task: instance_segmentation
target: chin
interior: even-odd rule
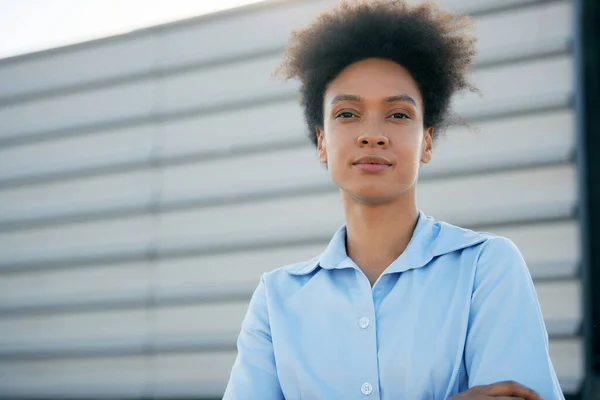
[[[350,190],[343,189],[341,190],[347,194],[347,196],[361,203],[369,205],[379,205],[393,202],[401,197],[405,191],[400,189],[396,190],[390,190],[391,188],[370,187],[363,187],[353,188]]]

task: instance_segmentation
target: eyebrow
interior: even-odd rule
[[[392,96],[387,98],[385,103],[392,103],[397,101],[406,102],[410,103],[417,107],[417,103],[414,99],[407,95],[395,95],[397,96]]]
[[[351,95],[341,94],[343,95],[338,95],[333,98],[331,102],[331,105],[344,101],[349,101],[358,102],[362,101],[360,97],[355,95]]]
[[[407,95],[394,95],[396,96],[391,96],[385,99],[385,103],[391,103],[399,101],[404,102],[410,103],[416,107],[417,107],[417,103],[414,99]],[[342,101],[348,101],[359,102],[362,100],[360,96],[341,94],[343,95],[338,95],[333,98],[330,105],[333,105]]]

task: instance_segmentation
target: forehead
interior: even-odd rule
[[[416,100],[418,104],[422,104],[420,92],[417,85],[409,71],[399,64],[389,60],[381,59],[367,59],[356,62],[350,65],[341,71],[329,84],[324,97],[329,100],[338,95],[342,94],[355,95],[368,100],[374,100],[383,99],[401,94],[410,96]]]

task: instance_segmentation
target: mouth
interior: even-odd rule
[[[392,163],[386,159],[382,157],[374,156],[365,156],[367,157],[362,157],[353,162],[353,166],[366,171],[380,171],[385,170],[392,167]]]

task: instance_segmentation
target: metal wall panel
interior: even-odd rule
[[[572,110],[564,109],[523,115],[474,123],[469,129],[452,129],[439,138],[434,147],[434,157],[430,163],[422,167],[421,177],[465,174],[474,171],[482,172],[506,169],[525,168],[530,166],[569,162],[575,150],[575,131]]]
[[[491,227],[482,229],[511,239],[518,247],[527,263],[531,273],[535,279],[577,277],[581,259],[578,226],[575,221],[561,221],[521,225],[509,227]]]
[[[244,156],[232,158],[228,157],[199,163],[180,165],[165,168],[161,172],[162,201],[168,203],[184,199],[234,197],[241,197],[250,193],[277,193],[305,187],[328,187],[332,186],[326,170],[317,159],[315,150],[307,146],[290,150],[283,150],[267,153],[250,153]],[[199,185],[190,185],[190,179],[196,182],[203,182]],[[245,174],[239,174],[242,169]]]
[[[325,249],[327,242],[323,241],[317,244],[295,245],[250,249],[200,255],[188,255],[187,257],[163,258],[158,261],[153,277],[155,291],[159,293],[163,292],[167,293],[190,287],[200,290],[212,287],[232,287],[247,286],[253,290],[256,286],[261,275],[274,269],[295,262],[305,261],[314,257]],[[298,242],[306,242],[310,237],[299,239]],[[272,243],[278,238],[273,237]],[[236,273],[232,274],[233,269]]]
[[[579,280],[569,280],[571,281],[549,282],[537,283],[536,289],[546,324],[549,335],[558,336],[570,336],[575,335],[581,330],[582,318],[582,307],[581,300],[582,296],[581,287]]]
[[[142,342],[149,335],[148,316],[148,310],[143,309],[112,310],[76,313],[64,313],[40,315],[6,316],[0,319],[0,328],[3,333],[0,342],[0,351],[5,350],[23,349],[29,351],[33,348],[43,349],[49,347],[53,344],[75,346],[77,342],[83,341],[92,343],[100,340],[120,340],[136,342]]]
[[[160,66],[167,68],[185,63],[205,63],[219,59],[238,58],[258,53],[270,52],[282,49],[291,28],[304,24],[324,8],[332,4],[332,0],[303,2],[294,0],[284,7],[280,5],[268,10],[264,10],[235,15],[230,18],[220,18],[206,23],[188,24],[170,30],[161,36],[161,50],[158,57]],[[257,29],[257,27],[268,27],[268,29]],[[243,34],[232,34],[232,32],[243,32]]]
[[[166,307],[160,307],[154,310],[154,315],[152,328],[155,336],[158,340],[175,336],[184,336],[201,339],[204,335],[214,340],[224,333],[229,335],[234,338],[239,330],[241,322],[246,312],[248,305],[247,301],[240,302],[204,303],[189,305],[185,305]],[[228,344],[233,348],[236,342]]]
[[[0,230],[3,225],[10,223],[14,225],[18,222],[33,222],[53,218],[77,214],[122,208],[142,208],[150,203],[153,190],[153,172],[149,170],[137,170],[128,172],[121,172],[93,177],[86,177],[78,179],[11,188],[0,192]]]
[[[573,63],[570,56],[559,56],[552,58],[537,60],[525,63],[518,63],[475,71],[473,75],[473,81],[484,94],[482,99],[478,94],[470,93],[456,98],[454,109],[460,114],[465,113],[476,116],[492,112],[494,107],[509,107],[514,101],[525,102],[535,102],[542,99],[559,95],[567,95],[571,92],[573,85]]]
[[[240,149],[255,151],[266,148],[293,144],[307,148],[307,143],[302,113],[296,101],[290,100],[259,105],[249,104],[243,107],[239,105],[235,106],[233,110],[224,109],[214,113],[188,116],[164,121],[164,134],[161,138],[160,155],[166,159],[189,156],[212,157],[222,156]]]
[[[120,120],[149,117],[153,111],[156,99],[155,90],[155,82],[150,80],[145,80],[117,86],[113,86],[84,92],[79,92],[24,102],[6,104],[0,108],[0,119],[4,122],[0,132],[0,139],[27,136],[44,136],[63,133],[59,131],[77,128],[83,125],[91,125]]]
[[[568,1],[555,1],[515,11],[496,13],[487,16],[483,15],[476,20],[476,29],[478,45],[481,50],[479,54],[479,60],[484,60],[489,57],[496,58],[498,53],[508,56],[526,55],[526,51],[559,49],[567,44],[572,31],[572,7]]]
[[[183,398],[192,396],[208,398],[218,398],[222,396],[226,383],[223,377],[228,375],[236,355],[232,352],[222,352],[199,353],[190,352],[180,353],[167,353],[158,355],[153,358],[151,363],[154,372],[152,382],[152,393],[159,398]]]
[[[53,51],[0,61],[0,94],[0,102],[16,96],[24,96],[96,81],[131,75],[147,73],[154,67],[156,50],[155,37],[151,34],[144,35],[131,35],[123,36],[117,40],[102,40],[96,41],[91,45],[75,46],[64,51]],[[76,68],[83,65],[86,68]]]
[[[154,220],[152,216],[143,215],[126,218],[102,221],[83,221],[76,223],[64,225],[32,228],[27,230],[0,232],[0,268],[9,268],[14,264],[24,264],[54,262],[54,263],[79,257],[94,256],[123,252],[131,253],[136,251],[143,255],[154,235]]]
[[[570,164],[550,167],[500,173],[490,176],[480,175],[464,178],[453,178],[440,181],[425,181],[417,194],[422,208],[444,220],[463,226],[477,226],[520,221],[525,222],[558,218],[567,218],[573,215],[577,193],[575,170]]]
[[[220,66],[215,68],[201,69],[165,77],[161,82],[161,89],[162,93],[159,109],[161,113],[170,113],[187,109],[221,107],[235,115],[236,110],[252,104],[257,98],[272,97],[293,92],[298,85],[291,82],[286,83],[270,82],[268,78],[279,62],[280,56],[277,55],[254,60]]]
[[[154,140],[158,128],[148,123],[134,126],[130,126],[87,134],[76,135],[49,141],[44,141],[4,147],[0,147],[0,186],[14,185],[33,180],[41,180],[55,177],[59,178],[96,169],[112,169],[126,165],[148,164],[153,150]]]
[[[63,299],[63,305],[72,305],[77,299],[84,300],[95,300],[104,295],[121,296],[126,293],[149,293],[151,281],[150,263],[146,260],[122,263],[72,266],[68,268],[32,270],[18,273],[5,274],[0,280],[0,316],[7,311],[19,312],[18,307],[24,308],[23,313],[34,306],[46,305]]]
[[[70,399],[93,398],[141,398],[148,395],[147,387],[151,376],[150,357],[146,355],[136,356],[121,356],[89,358],[43,359],[12,361],[0,361],[0,385],[2,398],[17,399],[23,398],[27,399],[44,398]]]
[[[582,384],[583,370],[583,341],[580,339],[562,339],[560,340],[554,340],[550,342],[550,355],[562,388],[565,393],[576,393]]]

